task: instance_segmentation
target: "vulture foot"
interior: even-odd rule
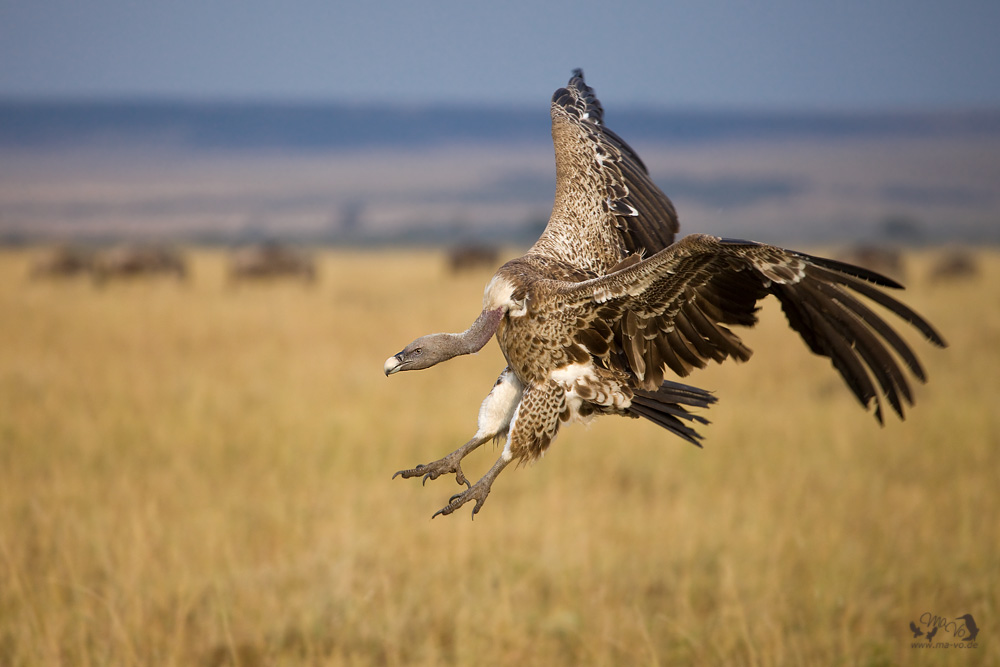
[[[397,471],[392,478],[399,476],[406,478],[422,476],[424,485],[428,479],[434,480],[444,474],[455,473],[457,483],[471,487],[461,468],[461,461],[466,455],[494,437],[494,433],[483,435],[478,435],[457,449],[443,458],[427,464],[421,464],[412,469]]]
[[[456,451],[436,461],[426,464],[420,464],[411,469],[397,471],[392,477],[412,478],[419,476],[423,477],[422,483],[425,484],[428,479],[434,480],[443,474],[454,473],[456,477],[456,482],[471,487],[471,485],[461,470],[461,460],[467,452]]]
[[[471,500],[476,500],[472,512],[473,518],[480,510],[491,490],[492,483],[503,469],[509,464],[510,459],[502,455],[486,474],[473,485],[464,491],[451,497],[448,504],[433,515],[432,519],[439,515],[449,515]]]

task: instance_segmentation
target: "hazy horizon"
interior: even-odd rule
[[[333,243],[437,243],[466,239],[531,243],[549,215],[555,183],[547,99],[528,108],[387,105],[376,108],[330,104],[5,104],[0,100],[0,237],[7,240],[164,238],[223,243],[264,238]],[[904,241],[911,243],[1000,240],[1000,111],[964,112],[638,112],[602,97],[608,126],[630,143],[649,167],[652,178],[676,203],[684,230],[778,242]]]

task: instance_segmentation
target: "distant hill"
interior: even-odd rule
[[[547,141],[549,126],[547,108],[539,105],[530,109],[462,106],[385,107],[342,104],[224,103],[169,101],[30,101],[0,100],[0,148],[62,148],[79,145],[152,144],[194,149],[323,151],[370,147],[404,148],[453,144],[537,143]],[[913,137],[1000,134],[1000,109],[963,111],[843,112],[757,112],[709,110],[624,110],[608,112],[608,123],[631,141],[681,144],[741,139],[888,137]]]
[[[0,243],[52,239],[168,238],[220,242],[274,238],[341,243],[437,243],[465,239],[528,243],[538,235],[551,210],[555,176],[547,106],[516,108],[453,106],[390,107],[337,104],[255,104],[166,101],[0,101]],[[612,109],[606,122],[639,151],[654,180],[676,203],[684,230],[777,242],[867,240],[920,243],[954,240],[1000,242],[1000,109],[973,111],[841,112],[762,112]]]

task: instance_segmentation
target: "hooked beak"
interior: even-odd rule
[[[386,376],[388,376],[401,370],[402,361],[400,357],[401,353],[387,359],[384,364],[384,372]]]

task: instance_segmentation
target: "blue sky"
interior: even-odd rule
[[[120,0],[0,0],[0,96],[179,97],[203,99],[304,100],[423,103],[452,102],[533,105],[544,103],[575,67],[582,67],[602,98],[618,106],[837,109],[1000,106],[1000,1],[848,0],[823,3],[783,0],[770,2],[613,0],[538,0],[409,2],[290,0],[175,0],[171,2],[139,2]]]

